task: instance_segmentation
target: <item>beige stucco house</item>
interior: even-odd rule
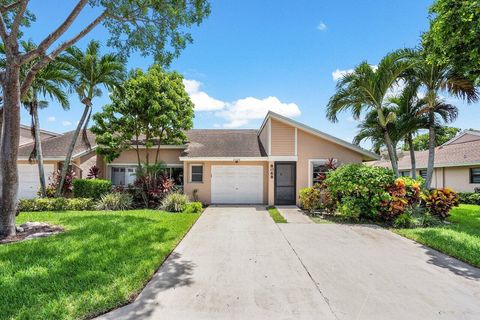
[[[273,112],[269,112],[258,130],[244,129],[236,130],[204,129],[187,131],[188,142],[184,145],[160,145],[160,160],[167,165],[168,173],[183,190],[189,196],[207,204],[296,204],[298,200],[298,191],[302,188],[312,185],[318,174],[326,169],[325,164],[332,157],[338,164],[349,163],[357,163],[377,159],[376,155],[357,146]],[[92,146],[90,150],[79,140],[73,163],[79,177],[84,177],[89,166],[94,163],[99,167],[103,177],[111,180],[116,185],[128,185],[134,181],[137,162],[136,150],[127,150],[111,163],[107,163],[95,155],[95,143],[91,135]],[[45,159],[50,161],[59,145],[70,133],[43,141]],[[141,146],[141,156],[143,162],[146,158],[146,149]],[[149,159],[155,159],[156,150],[150,150]],[[59,167],[58,160],[54,167]]]
[[[458,192],[473,192],[476,188],[480,188],[480,131],[474,130],[465,130],[454,138],[442,145],[436,148],[435,153],[434,171],[433,175],[432,184],[432,188],[443,188],[448,187]],[[427,171],[428,151],[416,151],[415,155],[417,171],[417,176],[421,176],[425,178]],[[399,162],[399,166],[400,174],[404,176],[411,176],[411,160],[408,152],[400,153]],[[380,160],[368,163],[372,165],[386,167],[391,167],[389,160]]]

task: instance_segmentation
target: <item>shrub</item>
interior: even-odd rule
[[[174,187],[174,181],[165,175],[166,166],[162,163],[155,164],[141,167],[137,170],[137,177],[134,183],[135,191],[134,195],[135,199],[142,201],[145,207],[155,208],[159,205],[167,193],[171,192]]]
[[[95,205],[94,200],[87,198],[66,198],[60,197],[58,198],[48,198],[26,199],[20,199],[18,207],[18,211],[28,212],[37,211],[55,211],[76,210],[74,211],[90,210],[94,209]]]
[[[184,213],[201,213],[203,208],[203,207],[201,202],[192,202],[187,204],[185,210],[184,208]]]
[[[308,187],[300,190],[299,193],[300,207],[310,213],[312,213],[317,210],[321,209],[321,192],[319,188],[317,187]]]
[[[393,226],[396,228],[408,228],[412,227],[413,223],[413,219],[411,215],[408,213],[403,213],[399,215],[398,215],[393,222]]]
[[[352,218],[377,218],[382,205],[385,201],[389,201],[391,197],[387,190],[388,187],[392,186],[395,180],[395,176],[392,170],[385,168],[375,167],[371,167],[360,164],[352,164],[348,165],[344,165],[333,171],[329,172],[324,182],[327,190],[331,198],[338,206],[338,210],[342,215]]]
[[[51,198],[55,197],[56,191],[60,183],[61,177],[61,170],[56,171],[52,172],[48,179],[49,183],[46,187],[46,197]],[[75,177],[75,172],[72,170],[68,170],[65,178],[63,187],[62,192],[63,195],[68,195],[72,192],[73,188],[73,181]],[[41,195],[40,190],[36,193],[40,196]]]
[[[96,179],[75,179],[73,182],[73,188],[75,198],[88,198],[99,199],[105,194],[109,193],[112,188],[112,184],[110,180]]]
[[[96,209],[100,210],[127,210],[131,208],[133,203],[133,199],[131,195],[127,193],[115,192],[109,193],[103,195],[97,203]]]
[[[182,212],[186,209],[188,202],[189,204],[189,199],[187,195],[181,193],[175,192],[176,193],[171,193],[166,196],[162,202],[161,207],[164,210],[171,212]]]
[[[459,202],[463,204],[469,204],[480,205],[480,193],[474,192],[464,192],[462,193],[458,193],[459,198]]]
[[[399,215],[403,214],[408,209],[415,207],[420,203],[421,197],[421,188],[422,180],[416,180],[409,177],[401,177],[396,179],[391,186],[387,187],[387,191],[390,195],[390,199],[383,202],[381,207],[380,216],[385,220],[390,221]]]
[[[448,188],[443,189],[434,189],[429,191],[425,191],[421,198],[425,202],[425,206],[429,212],[431,214],[442,220],[446,219],[449,215],[450,210],[455,206],[458,206],[459,202],[459,198],[457,194]]]
[[[92,165],[94,166],[90,167],[87,175],[87,179],[98,179],[100,175],[100,170],[96,165]]]

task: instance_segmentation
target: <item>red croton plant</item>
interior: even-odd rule
[[[399,178],[395,180],[393,185],[387,188],[387,191],[391,198],[383,201],[381,205],[382,209],[380,213],[382,217],[386,220],[391,220],[401,214],[405,212],[408,207],[412,207],[420,203],[421,198],[421,190],[420,183],[412,179],[406,178]]]

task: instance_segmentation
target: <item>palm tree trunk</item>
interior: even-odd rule
[[[435,117],[433,108],[430,108],[429,115],[428,113],[429,119],[429,149],[428,158],[427,175],[426,179],[425,188],[429,189],[431,186],[433,176],[434,164],[435,154],[436,140],[435,133],[436,135],[435,128],[434,117]]]
[[[62,195],[63,187],[70,163],[74,149],[82,127],[84,123],[90,109],[90,105],[86,104],[81,118],[72,137],[69,147],[67,151],[66,157],[62,168],[60,182],[57,188],[55,196],[58,197]]]
[[[35,142],[36,154],[36,158],[38,166],[39,173],[40,189],[41,197],[45,197],[46,187],[44,168],[42,146],[40,132],[40,127],[38,113],[38,108],[34,107],[32,111],[34,119]]]
[[[415,179],[416,179],[416,159],[413,142],[412,134],[411,133],[407,135],[407,141],[409,148],[411,162],[412,178]]]
[[[389,134],[386,128],[383,129],[384,133],[385,145],[386,145],[389,156],[394,173],[397,177],[399,176],[398,163],[396,154],[396,150],[394,150],[393,144]]]
[[[15,218],[16,214],[18,189],[18,170],[17,161],[20,136],[20,108],[21,104],[20,99],[20,67],[11,59],[7,57],[6,68],[2,81],[3,97],[3,113],[2,130],[0,133],[0,238],[12,236],[16,234]]]

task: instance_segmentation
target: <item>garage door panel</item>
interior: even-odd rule
[[[211,191],[212,203],[223,204],[256,204],[263,203],[263,166],[212,166]]]
[[[40,187],[39,179],[38,166],[37,164],[18,164],[19,182],[18,197],[19,199],[26,198],[35,198]],[[44,167],[45,174],[45,178],[48,182],[48,178],[54,170],[54,164],[45,164]]]

